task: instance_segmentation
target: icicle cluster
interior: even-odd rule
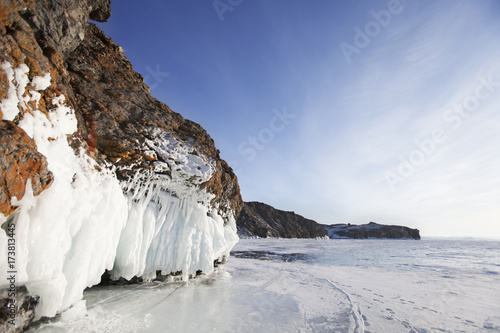
[[[19,208],[7,219],[16,224],[16,244],[17,285],[26,285],[30,293],[42,297],[36,312],[37,317],[46,316],[51,317],[74,306],[82,307],[83,289],[98,283],[105,269],[112,270],[113,278],[141,276],[147,279],[155,276],[157,270],[167,273],[182,271],[184,280],[199,270],[211,272],[216,259],[228,254],[238,239],[234,218],[222,219],[209,205],[212,196],[195,185],[210,179],[214,169],[213,161],[194,153],[192,148],[184,146],[165,133],[155,133],[158,139],[145,143],[166,162],[158,162],[157,169],[170,170],[170,176],[150,172],[138,173],[132,180],[120,184],[112,167],[99,165],[82,151],[76,154],[68,143],[67,136],[77,131],[77,121],[73,110],[64,103],[64,96],[54,97],[48,117],[37,109],[40,92],[50,86],[50,74],[28,80],[29,68],[24,64],[14,69],[7,61],[1,65],[10,82],[8,97],[0,102],[5,120],[13,120],[19,113],[19,107],[25,111],[19,125],[36,142],[39,152],[46,156],[49,169],[54,175],[53,185],[35,198],[28,180],[24,198],[18,200],[14,198],[11,203]],[[0,275],[7,273],[7,256],[0,256]],[[7,249],[7,237],[4,231],[0,231],[0,249]],[[1,276],[0,288],[5,287],[7,278]],[[27,103],[35,100],[36,108],[32,111]],[[6,222],[7,218],[0,214],[0,224]],[[34,89],[24,93],[28,84]]]

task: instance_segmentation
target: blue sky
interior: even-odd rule
[[[408,225],[420,229],[423,236],[449,236],[500,237],[500,38],[500,4],[496,1],[314,1],[296,0],[144,1],[139,6],[135,0],[112,1],[112,18],[99,26],[121,46],[137,71],[145,76],[154,96],[185,117],[201,124],[214,139],[223,157],[237,172],[244,201],[262,201],[281,209],[293,211],[322,223],[366,223],[370,221]]]

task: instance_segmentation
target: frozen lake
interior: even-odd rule
[[[234,248],[229,263],[214,274],[195,279],[186,283],[154,283],[127,286],[95,287],[85,292],[88,311],[84,318],[65,322],[61,320],[38,327],[37,332],[385,332],[500,332],[500,242],[471,240],[300,240],[278,239],[242,239]]]

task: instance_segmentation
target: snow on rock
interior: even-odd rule
[[[51,84],[51,78],[50,73],[46,73],[43,77],[39,76],[34,77],[31,81],[31,85],[32,85],[34,89],[38,91],[47,89]]]
[[[14,70],[11,64],[7,62],[3,62],[1,67],[5,72],[7,76],[9,83],[9,88],[7,94],[7,98],[3,100],[0,104],[3,112],[3,119],[11,121],[17,116],[19,112],[18,105],[24,109],[26,100],[23,96],[24,91],[26,86],[29,81],[26,74],[29,70],[27,66],[24,64],[21,65]]]
[[[37,91],[44,90],[50,86],[51,82],[50,72],[46,74],[42,77],[38,76],[33,77],[31,81],[31,86],[35,89],[30,91],[30,95],[25,94],[25,90],[30,81],[26,74],[29,72],[28,66],[24,64],[19,65],[15,70],[9,62],[5,62],[0,66],[6,73],[9,84],[9,88],[7,94],[7,98],[0,102],[0,106],[3,112],[3,119],[11,121],[19,114],[19,106],[24,110],[28,109],[26,103],[33,99],[38,104],[41,95]]]
[[[55,176],[52,185],[38,196],[34,196],[30,181],[27,182],[24,197],[11,200],[18,209],[7,218],[0,214],[0,222],[13,221],[16,226],[16,252],[17,285],[26,285],[31,294],[41,296],[35,318],[50,317],[70,309],[65,318],[70,319],[84,314],[85,304],[82,300],[84,288],[97,284],[105,270],[112,270],[112,276],[130,278],[135,275],[153,279],[159,269],[164,274],[182,271],[184,280],[198,271],[211,272],[214,267],[214,261],[228,255],[237,240],[235,220],[231,216],[225,220],[209,207],[212,196],[195,185],[210,179],[213,171],[213,162],[163,133],[157,133],[158,140],[146,143],[164,160],[158,163],[158,169],[168,173],[138,172],[133,179],[119,183],[113,166],[99,165],[82,150],[75,152],[68,143],[68,136],[77,131],[77,121],[73,109],[65,104],[65,97],[61,95],[53,99],[47,115],[38,110],[31,110],[26,103],[30,99],[38,101],[39,95],[25,93],[25,88],[29,82],[27,65],[21,65],[13,71],[11,64],[5,63],[1,66],[7,73],[10,83],[8,96],[1,104],[5,119],[13,120],[19,113],[19,107],[25,111],[18,125],[35,141],[39,152],[47,158],[48,168]],[[32,80],[31,85],[36,91],[50,87],[50,73]],[[0,231],[0,248],[7,248],[7,236]],[[6,257],[0,263],[1,274],[8,272]],[[0,288],[6,286],[6,278],[1,276]]]
[[[182,184],[182,188],[186,186],[192,186],[194,184],[200,184],[209,180],[215,171],[215,161],[197,153],[189,141],[185,142],[180,142],[167,132],[157,128],[151,128],[151,134],[156,138],[153,140],[146,140],[146,144],[154,153],[159,159],[155,164],[155,171],[160,172],[164,172],[169,171],[171,180],[174,183]],[[182,197],[191,196],[193,193],[185,193],[185,190],[181,190],[178,195]],[[203,198],[203,201],[212,199],[212,196]]]

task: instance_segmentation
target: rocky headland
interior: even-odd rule
[[[341,224],[323,225],[328,232],[329,237],[333,239],[341,238],[360,239],[376,238],[399,239],[421,239],[418,229],[412,229],[404,226],[392,225],[384,225],[373,222],[362,225]]]
[[[395,239],[420,239],[419,230],[397,225],[385,225],[372,222],[363,225],[345,224],[338,224],[324,225],[312,220],[292,212],[280,210],[266,204],[259,202],[245,202],[242,210],[236,222],[239,236],[244,237],[248,237],[257,236],[263,238],[271,237],[286,238],[312,238],[328,236],[333,239],[345,238],[356,239],[380,238]]]
[[[314,238],[327,236],[327,232],[323,226],[314,221],[292,212],[280,210],[266,204],[258,202],[245,202],[242,210],[237,221],[238,234],[243,237],[256,236],[264,238],[269,237],[292,238]]]

